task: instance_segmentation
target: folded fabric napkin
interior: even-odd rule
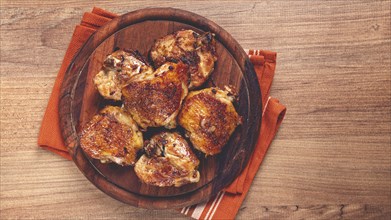
[[[276,53],[268,51],[258,50],[249,50],[248,52],[250,59],[254,66],[261,87],[263,108],[261,130],[256,146],[248,164],[239,176],[226,188],[208,201],[204,203],[182,208],[180,211],[187,216],[197,219],[234,219],[250,188],[252,182],[265,155],[285,115],[286,109],[277,99],[269,97],[269,92],[274,75],[276,60]]]
[[[71,41],[66,52],[61,66],[54,84],[53,88],[43,119],[38,139],[38,145],[44,148],[60,155],[70,160],[71,158],[64,143],[59,125],[59,117],[58,110],[60,90],[63,79],[67,68],[72,60],[72,59],[77,52],[87,40],[95,31],[113,18],[114,18],[118,15],[111,13],[99,8],[94,7],[91,13],[88,12],[84,13],[81,23],[82,24],[76,25]]]
[[[253,154],[244,170],[236,180],[232,184],[212,198],[208,202],[183,208],[179,212],[196,219],[234,219],[247,193],[270,144],[274,137],[284,117],[286,109],[277,99],[269,97],[269,93],[274,74],[276,62],[276,53],[268,51],[258,50],[248,50],[249,57],[254,66],[261,87],[263,108],[261,131]],[[117,15],[99,8],[94,7],[91,13],[87,12],[84,14],[80,24],[76,26],[71,40],[56,79],[43,119],[38,139],[38,145],[70,160],[71,158],[64,143],[59,125],[58,107],[61,84],[63,80],[66,69],[77,52],[92,34],[100,27],[117,16]]]

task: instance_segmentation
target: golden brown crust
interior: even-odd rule
[[[190,79],[189,90],[200,86],[207,80],[214,68],[214,64],[217,59],[215,45],[214,35],[210,32],[201,35],[191,30],[181,30],[166,36],[156,41],[150,52],[150,56],[156,68],[162,65],[166,62],[176,62],[181,61],[189,66]]]
[[[219,153],[228,141],[231,135],[241,120],[232,103],[233,97],[228,96],[229,92],[216,88],[208,88],[198,91],[194,91],[189,93],[185,100],[182,108],[178,117],[178,122],[186,131],[194,147],[199,150],[208,155],[213,155]]]
[[[163,132],[153,136],[149,142],[146,142],[144,148],[146,152],[137,162],[135,166],[135,172],[141,181],[147,184],[162,187],[172,186],[179,187],[185,184],[197,182],[199,181],[200,174],[196,169],[199,164],[199,161],[195,155],[191,150],[186,140],[177,133]]]
[[[122,88],[126,86],[131,79],[135,76],[141,74],[149,74],[153,72],[153,69],[137,51],[127,50],[118,50],[107,56],[103,64],[102,68],[99,72],[94,78],[94,83],[98,90],[101,95],[106,99],[121,100],[122,93],[121,92]]]
[[[158,69],[152,74],[138,77],[127,85],[122,91],[125,108],[132,116],[135,121],[143,128],[164,126],[169,129],[176,127],[176,118],[183,100],[188,93],[187,86],[187,66],[181,63],[166,63]]]
[[[107,106],[98,114],[93,117],[91,121],[86,124],[83,128],[80,135],[80,145],[86,154],[93,158],[101,160],[101,162],[114,162],[121,165],[133,165],[136,161],[137,151],[141,149],[143,145],[142,133],[138,129],[136,124],[127,113],[122,110],[121,108],[112,106]]]

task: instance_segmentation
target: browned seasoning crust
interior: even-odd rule
[[[82,129],[80,137],[80,145],[86,154],[93,158],[98,159],[102,162],[114,162],[121,165],[135,165],[137,153],[143,146],[143,137],[136,124],[128,114],[118,107],[111,106],[107,106],[96,115]]]
[[[187,85],[188,80],[187,73],[187,66],[182,63],[166,63],[156,70],[153,74],[137,77],[122,90],[125,108],[131,115],[141,128],[165,126],[168,129],[176,127],[176,118],[182,103],[188,92]]]
[[[241,118],[236,111],[232,103],[234,97],[227,91],[222,90],[218,88],[207,88],[202,90],[190,92],[185,101],[178,117],[178,122],[186,131],[194,147],[207,155],[214,155],[221,152],[222,148],[228,141],[235,128],[241,123]]]
[[[135,166],[135,172],[141,181],[147,184],[162,187],[172,186],[179,187],[185,184],[198,182],[200,177],[199,171],[196,169],[199,165],[199,161],[195,155],[191,150],[186,140],[179,134],[175,132],[162,132],[153,136],[150,140],[145,142],[144,149],[146,153],[138,160]]]
[[[181,61],[189,66],[190,80],[189,89],[193,89],[202,85],[207,80],[214,68],[214,64],[217,59],[215,45],[214,35],[208,32],[201,35],[192,30],[181,30],[157,40],[150,50],[150,56],[156,68],[162,65],[166,62],[177,62]]]
[[[214,155],[220,153],[237,126],[241,123],[241,118],[236,111],[232,103],[234,98],[230,92],[216,88],[209,88],[188,93],[188,88],[193,89],[199,87],[208,79],[214,68],[214,64],[217,59],[215,42],[213,33],[205,33],[201,35],[191,30],[181,30],[157,40],[149,55],[157,68],[155,72],[152,67],[138,52],[130,50],[117,50],[107,57],[100,72],[94,77],[94,83],[102,96],[107,99],[122,100],[124,104],[122,108],[111,106],[107,106],[88,123],[84,126],[80,134],[80,144],[86,154],[93,158],[98,159],[103,163],[112,162],[122,165],[135,165],[135,172],[141,181],[147,184],[162,187],[172,186],[179,187],[185,184],[199,182],[200,174],[197,168],[200,162],[191,149],[187,141],[177,132],[161,132],[143,143],[143,137],[138,127],[144,130],[150,127],[164,127],[170,129],[175,128],[178,124],[182,126],[194,147],[207,155]],[[144,147],[145,154],[136,161],[138,151]]]
[[[138,51],[124,49],[122,50],[118,50],[108,55],[104,61],[103,65],[100,71],[95,75],[94,79],[94,83],[98,90],[101,95],[106,99],[121,100],[122,93],[121,92],[122,88],[126,86],[133,77],[142,74],[148,74],[153,72],[153,68],[151,66],[141,55]]]

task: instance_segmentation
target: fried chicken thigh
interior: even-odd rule
[[[143,138],[142,134],[139,130],[137,124],[132,119],[129,114],[124,111],[119,107],[111,106],[107,106],[96,115],[82,129],[80,137],[80,144],[85,153],[91,157],[99,160],[103,163],[110,162],[114,162],[120,165],[134,165],[138,150],[142,149],[143,145]]]
[[[175,128],[177,124],[176,119],[183,100],[188,93],[187,82],[188,84],[187,70],[188,72],[187,65],[180,63],[165,63],[152,74],[136,76],[122,91],[125,108],[131,115],[138,125],[144,129],[148,127],[158,127],[163,126],[169,129]]]
[[[198,182],[200,177],[199,171],[195,168],[199,165],[199,161],[195,155],[191,150],[186,140],[178,133],[166,132],[162,132],[152,137],[149,142],[146,140],[144,147],[146,154],[142,155],[135,165],[135,172],[142,182],[147,184],[161,187],[172,186],[179,187],[185,184]]]
[[[231,95],[229,91],[225,91],[218,88],[208,88],[198,91],[191,91],[185,100],[182,108],[178,117],[178,122],[186,131],[186,133],[194,147],[207,155],[214,155],[220,153],[223,147],[228,141],[235,129],[241,122],[241,118],[236,111],[232,103],[234,99],[233,95]]]
[[[93,79],[95,85],[102,96],[107,99],[120,100],[122,95],[121,91],[123,87],[127,85],[130,79],[137,75],[142,74],[149,74],[153,72],[153,69],[144,59],[137,51],[126,50],[118,50],[107,56],[105,60],[102,68],[97,75]]]
[[[169,61],[174,62],[182,61],[189,66],[190,76],[189,90],[200,86],[207,80],[214,68],[214,64],[217,59],[215,49],[215,44],[214,35],[208,32],[201,35],[194,31],[190,30],[181,30],[166,36],[156,41],[150,52],[150,57],[154,63],[155,67],[158,67]]]

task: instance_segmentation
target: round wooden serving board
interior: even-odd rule
[[[253,67],[244,51],[236,41],[222,28],[205,18],[190,12],[171,8],[150,8],[131,12],[114,19],[106,25],[99,29],[85,44],[75,57],[68,69],[61,88],[60,105],[60,115],[61,127],[64,140],[75,163],[88,179],[97,187],[112,197],[129,204],[140,207],[153,209],[178,208],[206,201],[232,182],[240,173],[246,165],[252,153],[258,137],[261,120],[261,96],[258,81]],[[238,112],[243,118],[243,124],[238,127],[221,153],[215,156],[205,157],[201,152],[196,152],[201,162],[199,168],[201,175],[199,183],[189,184],[178,188],[172,187],[159,188],[141,183],[135,174],[132,167],[124,167],[114,164],[103,164],[86,156],[80,147],[78,135],[81,126],[88,122],[103,106],[110,104],[117,104],[104,100],[99,94],[93,84],[92,79],[99,71],[106,56],[117,48],[127,48],[137,50],[146,56],[155,40],[181,29],[192,29],[200,33],[208,31],[215,33],[218,59],[213,72],[209,80],[203,87],[208,87],[215,85],[223,89],[225,85],[233,85],[238,92],[239,100],[235,105]],[[162,129],[149,129],[144,135],[145,140],[153,133]]]

